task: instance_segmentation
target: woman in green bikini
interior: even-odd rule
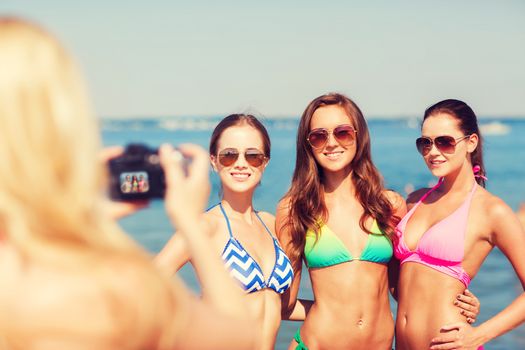
[[[307,107],[301,119],[298,132],[296,165],[291,187],[278,206],[276,218],[276,227],[279,238],[293,265],[295,276],[290,289],[283,296],[283,319],[305,319],[288,349],[391,349],[394,332],[394,323],[389,304],[389,286],[395,285],[396,264],[392,261],[393,249],[391,241],[396,225],[406,212],[405,200],[398,194],[384,189],[381,176],[371,160],[370,140],[366,122],[358,106],[345,96],[338,94],[327,94],[314,99]],[[303,258],[308,268],[315,300],[313,305],[303,301],[297,303]],[[466,301],[477,304],[477,300],[464,296]],[[474,318],[475,314],[465,311],[466,315]]]

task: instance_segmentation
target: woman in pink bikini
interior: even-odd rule
[[[496,246],[505,254],[513,266],[522,284],[525,285],[525,233],[516,215],[502,200],[484,189],[486,179],[482,157],[482,141],[474,112],[464,102],[456,100],[444,100],[430,107],[425,111],[420,138],[416,140],[416,145],[431,173],[441,179],[432,189],[420,189],[409,196],[407,202],[409,212],[399,223],[396,229],[395,255],[401,264],[398,288],[398,308],[396,326],[396,350],[443,349],[481,349],[483,344],[518,326],[525,321],[525,294],[520,295],[513,303],[491,319],[476,327],[468,325],[450,301],[467,287],[492,249]]]

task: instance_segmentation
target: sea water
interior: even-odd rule
[[[413,188],[425,187],[436,182],[429,172],[415,147],[415,140],[419,135],[419,121],[409,118],[393,119],[373,119],[368,122],[371,136],[373,160],[383,175],[386,186],[406,196],[406,191]],[[484,157],[488,176],[487,189],[501,198],[515,210],[525,198],[525,119],[503,119],[494,118],[480,120],[484,136]],[[191,142],[207,147],[213,129],[221,117],[184,118],[106,119],[101,120],[103,141],[105,145],[124,145],[131,142],[145,143],[154,147],[166,142],[175,144]],[[254,199],[254,205],[256,209],[275,213],[276,204],[289,187],[295,161],[295,147],[298,118],[262,118],[269,131],[272,144],[271,159]],[[484,263],[470,287],[482,302],[478,323],[490,318],[506,306],[523,291],[514,271],[500,250],[494,249]],[[174,231],[166,216],[162,201],[153,201],[149,208],[121,221],[121,225],[131,236],[152,253],[159,252]],[[525,325],[489,343],[487,349],[525,349]],[[276,349],[286,349],[300,323],[283,321],[278,336]],[[186,265],[179,273],[191,288],[199,290],[192,268]],[[302,298],[313,298],[307,272],[303,273],[299,295]],[[212,191],[209,204],[218,203],[218,178],[210,172]],[[391,307],[395,312],[395,303]]]

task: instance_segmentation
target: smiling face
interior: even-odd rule
[[[219,175],[223,188],[224,192],[231,191],[238,193],[242,192],[253,191],[259,183],[267,163],[267,158],[258,166],[254,166],[247,161],[245,155],[247,151],[251,154],[256,153],[264,154],[264,147],[263,140],[259,131],[253,127],[247,124],[243,124],[229,127],[223,131],[217,143],[217,154],[211,155],[211,161],[214,169]],[[221,164],[219,155],[222,153],[235,151],[239,152],[238,158],[232,164],[228,165]]]
[[[426,118],[422,126],[422,136],[427,137],[433,140],[437,137],[442,136],[450,136],[456,140],[456,144],[453,150],[444,151],[437,148],[434,142],[427,154],[423,156],[425,163],[434,176],[443,177],[458,171],[463,167],[471,168],[470,154],[476,149],[478,138],[476,134],[467,137],[459,127],[458,120],[446,113],[437,113]]]
[[[329,105],[320,107],[313,113],[310,125],[310,131],[317,129],[326,129],[328,132],[328,139],[322,148],[312,148],[312,154],[319,165],[327,172],[335,173],[347,170],[355,156],[357,148],[358,139],[349,144],[339,142],[334,136],[333,132],[336,127],[343,125],[349,125],[354,126],[353,122],[342,107],[338,105]]]

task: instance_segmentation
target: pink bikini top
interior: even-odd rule
[[[442,184],[442,178],[438,183],[421,198],[399,223],[396,228],[396,233],[398,241],[394,249],[395,257],[400,260],[401,264],[408,262],[415,262],[420,263],[441,272],[461,281],[467,287],[470,282],[470,277],[461,266],[464,255],[464,241],[470,204],[474,193],[477,187],[475,182],[471,191],[461,206],[449,215],[429,228],[421,237],[416,247],[413,251],[408,248],[404,240],[404,232],[408,221],[418,207],[428,196],[433,191]]]

